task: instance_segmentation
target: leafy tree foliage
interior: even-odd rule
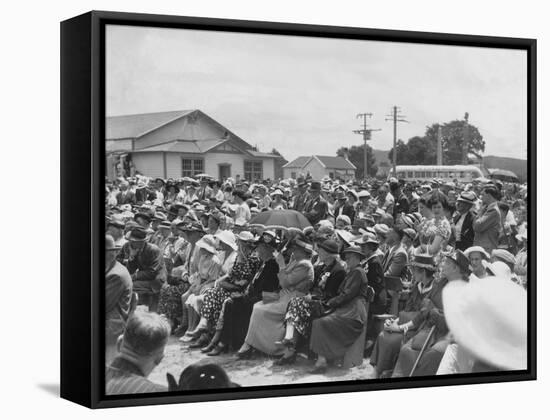
[[[342,147],[336,151],[337,156],[344,156],[347,152],[349,161],[355,165],[357,169],[355,174],[358,179],[364,178],[364,145],[357,146],[355,145],[350,147]],[[371,147],[367,143],[367,165],[368,175],[374,177],[378,170],[376,163],[376,159],[374,155]]]

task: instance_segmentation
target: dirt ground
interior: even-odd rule
[[[165,351],[165,357],[148,378],[152,381],[163,385],[167,385],[166,373],[171,373],[178,380],[180,374],[185,367],[198,362],[203,363],[209,362],[218,364],[225,369],[232,381],[244,386],[251,386],[272,385],[294,383],[306,383],[336,381],[366,379],[373,379],[373,369],[366,358],[362,366],[349,369],[330,368],[325,374],[312,375],[308,371],[312,369],[314,362],[298,356],[296,363],[290,366],[273,366],[273,360],[267,357],[259,356],[249,360],[238,360],[235,353],[223,353],[217,357],[206,356],[197,349],[188,349],[186,344],[179,342],[177,338],[171,337]]]

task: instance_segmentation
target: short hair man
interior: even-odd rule
[[[137,311],[129,318],[123,335],[119,337],[118,346],[119,354],[107,369],[106,374],[106,395],[148,393],[168,391],[166,387],[152,382],[147,378],[152,371],[162,360],[164,356],[164,351],[170,332],[170,327],[167,320],[156,313],[141,311]]]

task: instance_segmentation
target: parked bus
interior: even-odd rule
[[[416,180],[421,181],[427,181],[435,179],[440,179],[444,181],[454,181],[455,179],[461,182],[470,182],[475,179],[484,177],[484,174],[479,167],[470,165],[454,165],[450,166],[440,165],[397,165],[396,170],[397,174],[395,175],[391,169],[388,177],[394,177],[408,181],[412,181]]]

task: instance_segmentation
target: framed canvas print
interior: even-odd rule
[[[91,408],[528,380],[536,379],[535,195],[536,113],[536,40],[106,12],[90,12],[61,23],[62,366],[61,396]]]

